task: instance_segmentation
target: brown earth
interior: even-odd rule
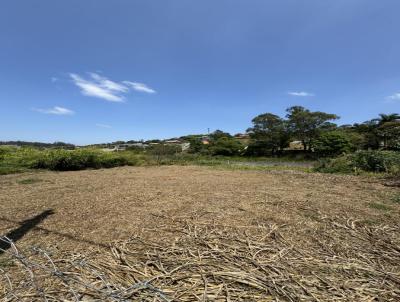
[[[15,235],[15,231],[23,229],[17,243],[20,248],[38,245],[54,250],[82,251],[107,249],[111,243],[117,240],[127,240],[135,234],[141,234],[154,242],[167,242],[180,234],[164,230],[175,226],[178,221],[189,221],[198,226],[212,226],[226,229],[231,227],[242,232],[256,235],[260,226],[276,227],[288,246],[294,246],[298,249],[333,252],[348,257],[356,249],[371,249],[370,256],[382,265],[379,254],[379,245],[374,246],[384,234],[389,234],[387,240],[391,244],[386,261],[391,271],[399,276],[398,266],[392,266],[400,260],[399,232],[400,204],[393,201],[400,192],[398,188],[385,186],[382,180],[374,177],[362,177],[286,171],[236,171],[204,167],[180,166],[159,167],[127,167],[103,170],[71,172],[45,172],[0,176],[0,234]],[[39,221],[29,220],[46,211],[53,212]],[[391,284],[385,291],[389,298]],[[362,239],[355,229],[364,232]],[[358,297],[375,297],[364,293]],[[332,232],[337,227],[340,231]]]
[[[57,173],[47,172],[0,176],[0,234],[4,234],[17,227],[19,222],[29,219],[47,210],[53,210],[54,214],[46,218],[39,226],[49,232],[34,229],[25,235],[19,244],[40,242],[44,240],[59,244],[65,241],[69,247],[87,241],[102,244],[111,242],[117,239],[129,238],[131,234],[144,227],[157,229],[160,222],[159,216],[176,217],[187,217],[196,216],[202,221],[213,221],[227,225],[253,226],[262,223],[288,224],[301,232],[316,223],[316,219],[325,215],[329,217],[342,216],[366,222],[392,224],[398,223],[400,205],[389,202],[396,192],[395,188],[385,187],[378,179],[347,176],[295,172],[289,171],[234,171],[197,167],[170,166],[166,167],[132,167],[101,170]],[[388,209],[375,209],[373,204],[384,203]]]

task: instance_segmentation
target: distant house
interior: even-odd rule
[[[131,147],[144,148],[142,149],[149,147],[149,145],[144,143],[125,143],[127,144],[123,144],[111,145],[111,146],[107,148],[103,148],[102,150],[107,152],[120,151],[124,151]]]
[[[240,133],[238,133],[234,135],[235,140],[236,139],[244,145],[248,145],[250,141],[250,137],[249,134],[245,133],[246,134]]]
[[[248,134],[238,133],[234,135],[235,138],[240,139],[249,139],[250,137]]]
[[[304,150],[303,145],[301,141],[295,140],[297,141],[292,141],[289,143],[289,147],[285,148],[285,150]]]
[[[172,139],[170,140],[166,140],[165,139],[164,144],[169,145],[178,145],[182,143],[183,142],[177,139]]]
[[[210,145],[210,140],[209,136],[203,136],[201,139],[202,144],[208,145],[209,143]]]

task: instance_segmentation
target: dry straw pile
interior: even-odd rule
[[[194,301],[400,301],[400,255],[399,228],[390,228],[383,226],[366,226],[350,220],[321,218],[321,225],[310,236],[314,239],[308,243],[287,241],[282,231],[286,226],[264,225],[243,228],[195,222],[188,220],[174,220],[159,230],[160,238],[154,238],[154,230],[151,236],[145,231],[127,241],[114,243],[109,252],[86,255],[75,253],[53,254],[37,248],[21,251],[13,244],[1,258],[9,257],[11,264],[3,267],[0,280],[0,294],[4,301]]]

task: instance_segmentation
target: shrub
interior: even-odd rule
[[[314,146],[314,150],[318,155],[323,156],[335,156],[352,151],[354,148],[350,142],[349,138],[344,133],[340,132],[333,131],[331,132],[323,133],[315,142]]]
[[[393,151],[359,151],[355,153],[344,155],[334,159],[320,161],[316,168],[317,171],[331,173],[349,173],[361,171],[380,173],[379,172],[394,174],[400,174],[400,153]]]
[[[64,150],[53,150],[43,151],[42,153],[31,166],[31,168],[55,170],[57,171],[80,170],[90,168],[96,169],[101,168],[108,168],[126,165],[134,165],[138,162],[134,160],[134,156],[129,157],[126,153],[107,153],[102,151],[92,150],[84,150],[76,150],[72,151]]]
[[[377,172],[394,173],[398,173],[400,170],[400,153],[393,151],[361,151],[354,154],[353,159],[355,166],[360,169],[366,171]]]
[[[233,138],[223,137],[221,137],[211,144],[210,149],[212,155],[220,155],[229,156],[238,155],[241,151],[243,147],[243,146],[240,142]]]
[[[330,173],[352,173],[356,171],[354,166],[353,165],[349,155],[344,155],[342,156],[337,158],[331,159],[324,159],[320,160],[314,169],[315,170],[319,172]]]

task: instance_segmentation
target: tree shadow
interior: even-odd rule
[[[17,228],[4,235],[6,237],[10,239],[11,241],[16,242],[22,238],[30,231],[35,228],[39,224],[49,216],[54,214],[54,211],[50,209],[45,211],[40,214],[35,216],[32,218],[20,222],[20,227]],[[7,250],[11,247],[10,243],[0,240],[0,254],[5,253],[3,252]]]
[[[22,226],[17,229],[10,232],[4,236],[8,237],[10,239],[14,242],[20,239],[28,232],[32,230],[42,231],[46,234],[51,234],[65,238],[76,242],[83,243],[103,248],[109,248],[109,244],[102,242],[98,242],[74,236],[67,233],[61,232],[55,230],[51,230],[40,226],[38,224],[43,221],[46,217],[55,213],[53,210],[47,210],[42,213],[38,215],[33,218],[26,220],[22,222],[17,221],[0,216],[0,221],[3,220],[15,224],[19,224]],[[2,235],[0,233],[0,254],[2,254],[3,250],[10,248],[9,243],[6,243],[1,240]]]

